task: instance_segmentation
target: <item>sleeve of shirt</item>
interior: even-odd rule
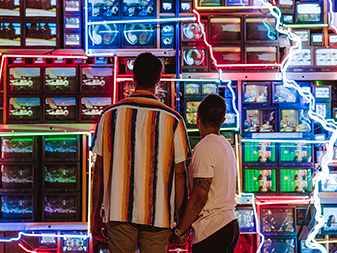
[[[174,134],[174,156],[175,162],[176,164],[184,161],[191,156],[191,151],[187,135],[186,128],[185,124],[183,119],[180,119]]]
[[[189,169],[191,169],[193,178],[214,178],[215,158],[214,154],[212,151],[209,147],[205,145],[199,144],[194,148]]]
[[[94,153],[101,156],[103,155],[103,149],[102,145],[103,143],[102,141],[104,136],[103,135],[103,116],[99,121],[99,123],[97,124],[95,133],[93,137],[92,146],[91,144],[90,150]]]

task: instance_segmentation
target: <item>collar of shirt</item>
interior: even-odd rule
[[[149,91],[143,90],[138,90],[134,92],[130,97],[143,97],[152,99],[156,99],[157,101],[157,99],[153,93]]]

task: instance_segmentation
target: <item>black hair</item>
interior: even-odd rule
[[[203,99],[198,108],[198,112],[201,122],[205,125],[207,125],[215,128],[220,127],[223,121],[226,114],[226,104],[224,100],[221,96],[213,94],[207,96],[207,97]]]
[[[136,81],[136,87],[139,88],[139,87],[147,89],[149,88],[153,88],[160,77],[161,72],[163,67],[161,61],[154,55],[148,52],[139,55],[136,59],[134,63],[133,73]]]

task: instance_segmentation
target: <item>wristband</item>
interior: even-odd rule
[[[186,234],[186,231],[182,232],[181,231],[181,230],[176,227],[176,229],[175,227],[173,231],[174,233],[177,237],[180,237]]]

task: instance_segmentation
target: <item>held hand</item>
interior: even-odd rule
[[[170,241],[175,247],[180,248],[186,246],[187,242],[187,235],[185,234],[179,237],[178,237],[174,234],[173,233],[170,239]]]

